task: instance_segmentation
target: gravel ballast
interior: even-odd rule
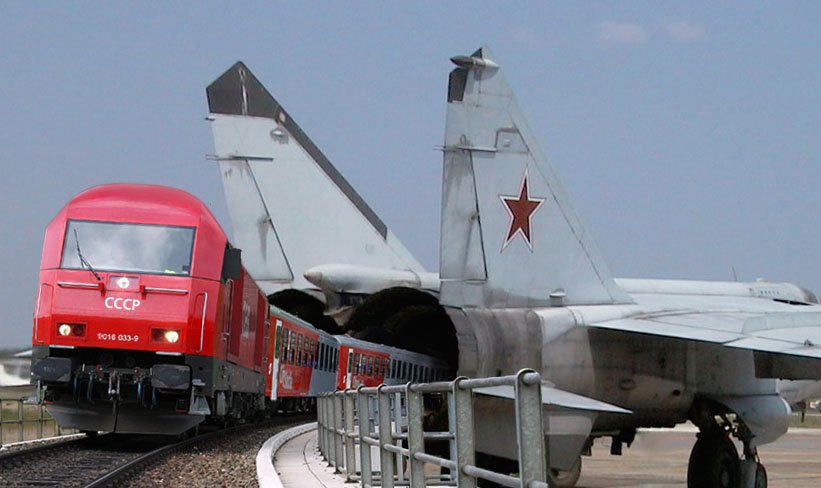
[[[279,432],[299,424],[312,421],[311,417],[304,418],[283,423],[278,425],[255,428],[237,433],[228,433],[215,439],[207,441],[173,454],[166,459],[153,464],[140,474],[119,485],[133,488],[151,486],[176,487],[257,487],[255,459],[258,451],[266,440]]]

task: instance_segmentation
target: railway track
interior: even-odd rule
[[[86,438],[54,443],[29,449],[14,451],[0,456],[0,487],[83,487],[90,488],[113,486],[146,469],[155,462],[190,447],[226,436],[242,435],[243,431],[267,426],[276,427],[303,422],[309,417],[303,416],[287,416],[227,429],[210,431],[181,441],[169,441],[169,437],[155,436],[107,434],[92,438]]]

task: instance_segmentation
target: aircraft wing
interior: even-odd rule
[[[787,354],[821,359],[821,312],[781,313],[761,315],[739,312],[699,312],[661,313],[594,323],[589,325],[601,328],[721,344],[725,346],[774,353]]]

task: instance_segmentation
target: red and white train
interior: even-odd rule
[[[346,337],[330,335],[270,305],[241,263],[239,250],[232,248],[222,228],[202,201],[183,191],[156,185],[112,184],[92,188],[71,199],[46,228],[34,316],[32,380],[44,388],[43,402],[61,426],[92,432],[181,434],[207,420],[239,419],[298,405],[308,405],[318,393],[348,387],[444,379],[448,367],[437,358]]]

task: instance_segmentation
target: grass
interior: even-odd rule
[[[804,418],[804,420],[802,423],[801,414],[799,413],[793,413],[790,419],[789,427],[814,428],[821,428],[821,413],[817,412],[807,412]]]

